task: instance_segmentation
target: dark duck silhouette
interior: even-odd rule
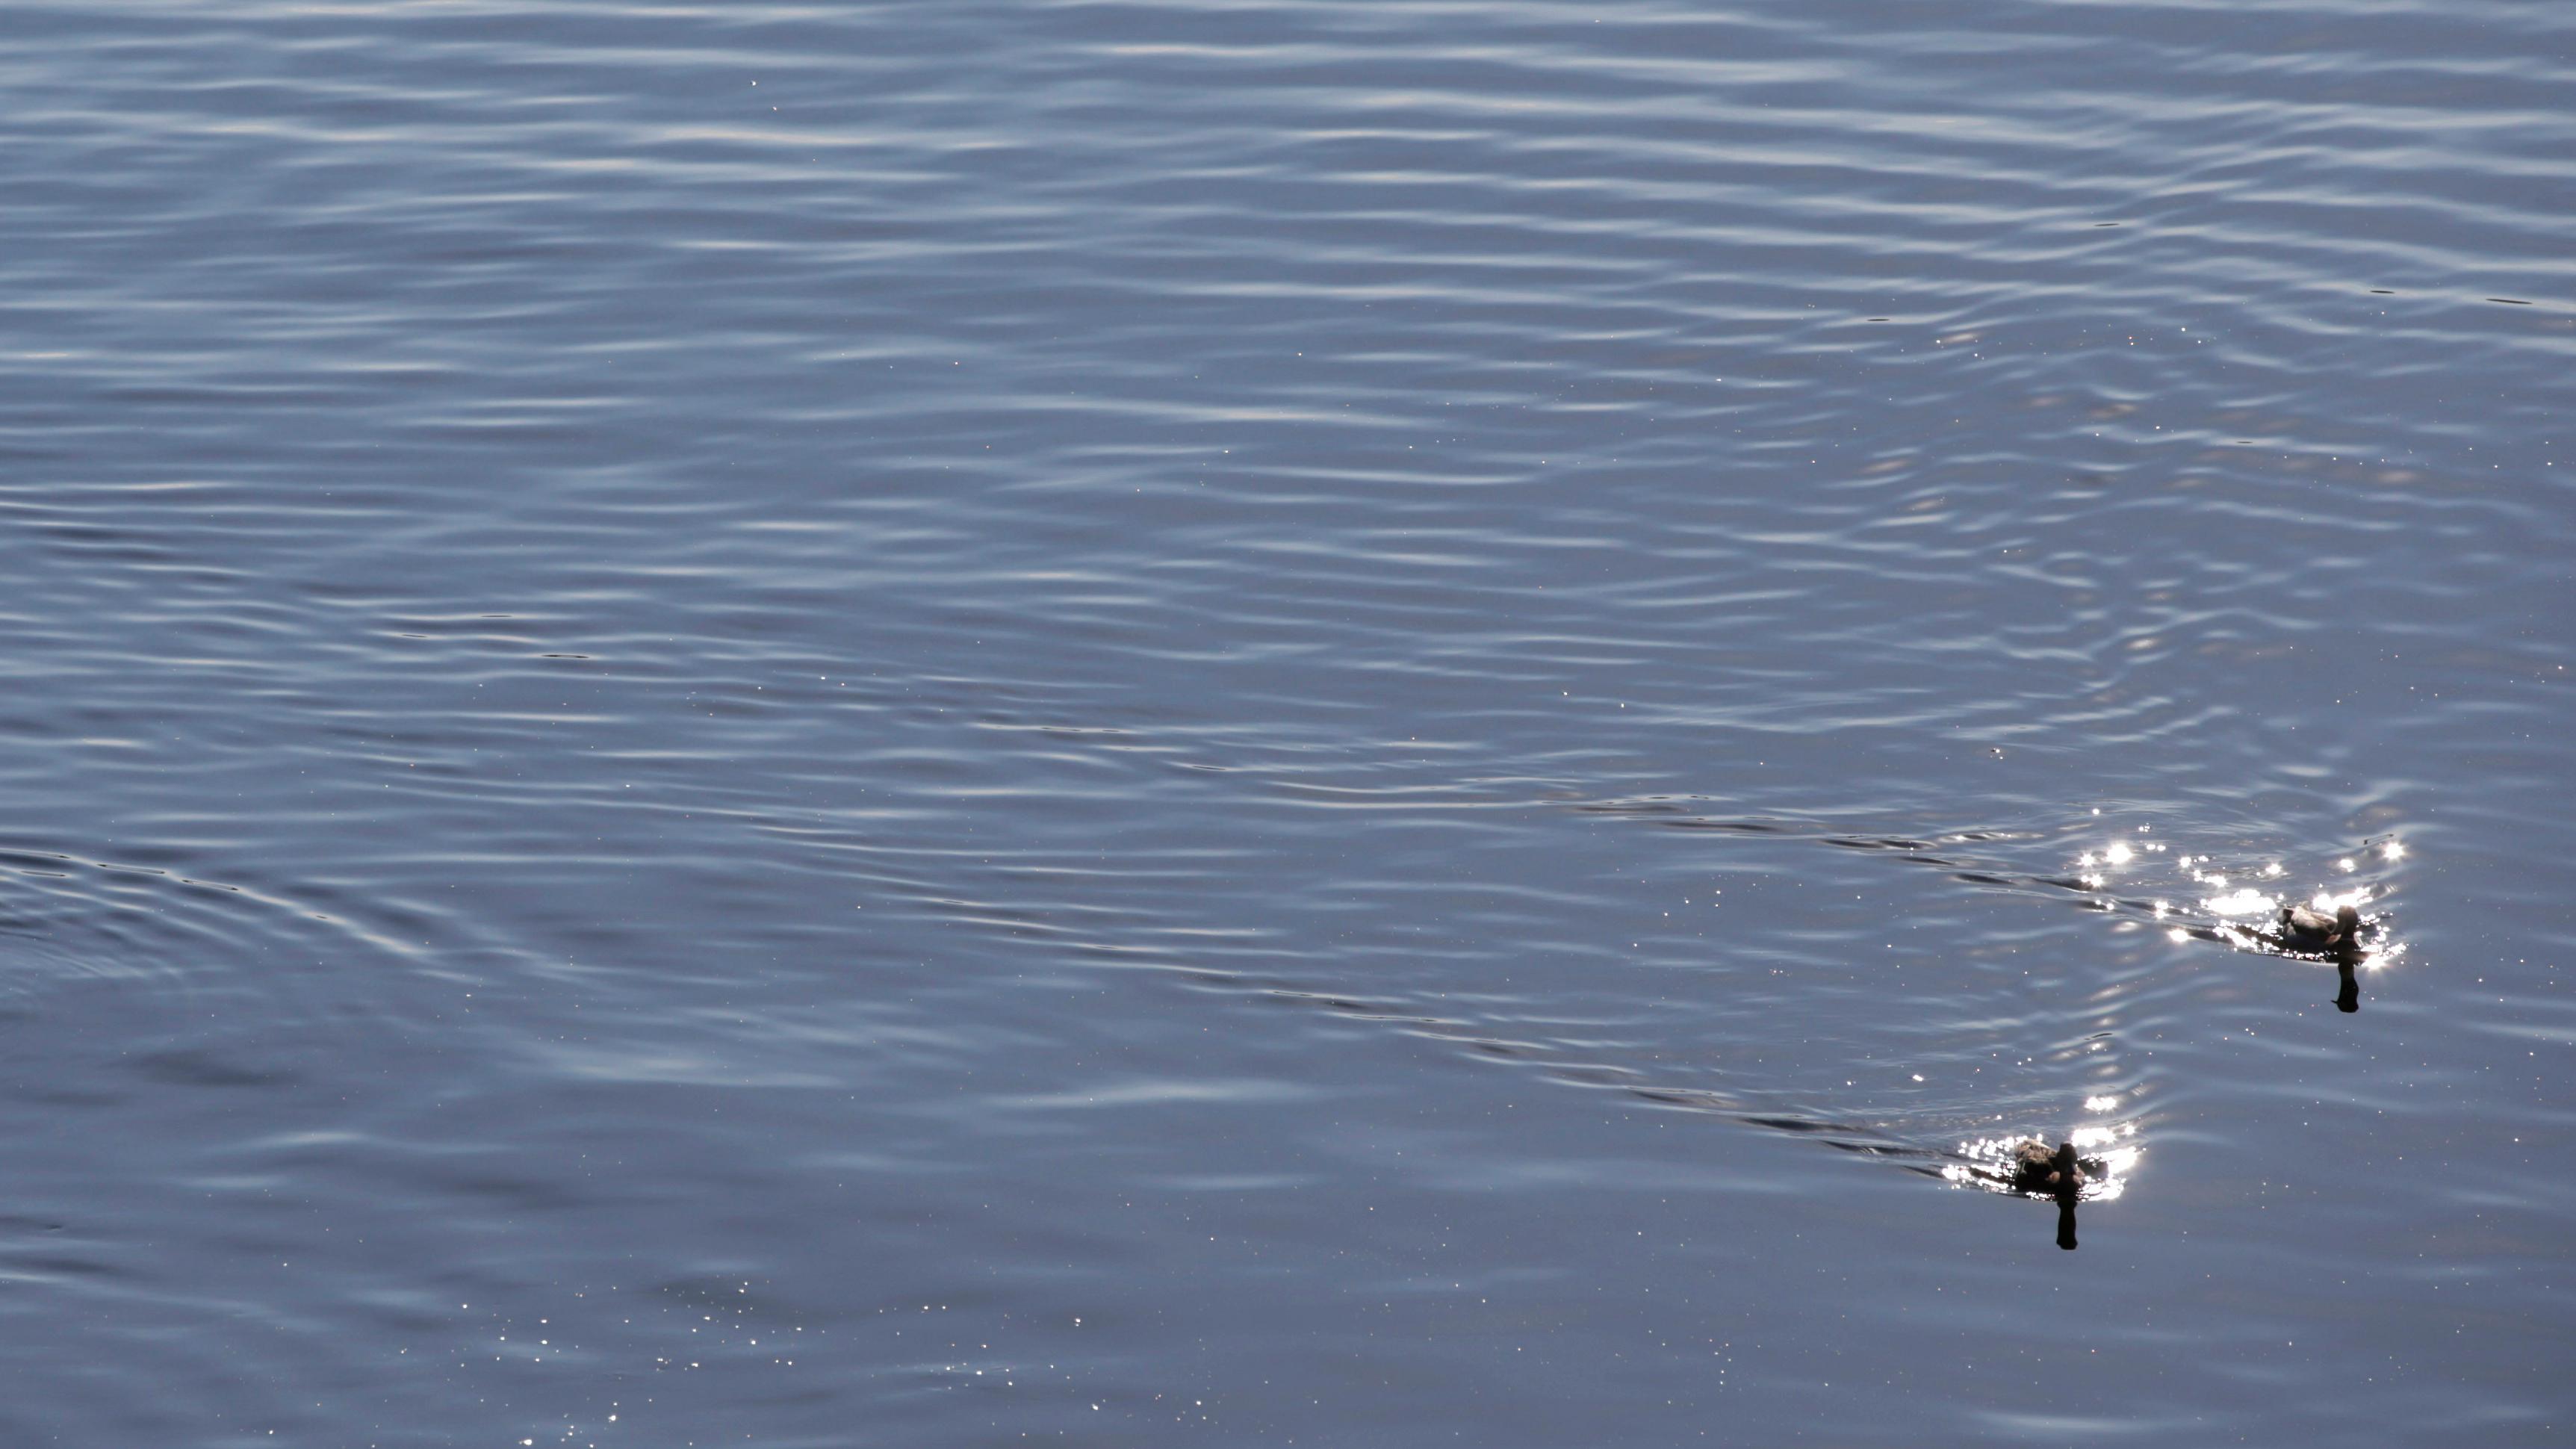
[[[2299,949],[2315,951],[2349,951],[2357,946],[2361,920],[2356,907],[2350,904],[2341,905],[2331,917],[2304,906],[2285,904],[2279,910],[2273,934],[2281,944]]]
[[[2067,1199],[2075,1197],[2087,1179],[2072,1142],[2062,1142],[2053,1149],[2035,1138],[2021,1143],[2014,1148],[2014,1186],[2021,1191],[2044,1193]]]

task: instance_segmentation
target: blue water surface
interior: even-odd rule
[[[0,1441],[81,1446],[1891,1445],[2567,1443],[2576,1194],[2576,823],[2576,9],[2557,0],[1495,0],[269,3],[0,4],[0,1333]],[[2319,895],[2366,910],[2361,960],[2275,949],[2251,928]],[[2025,1138],[2081,1140],[2094,1178],[2063,1210],[1995,1172]]]

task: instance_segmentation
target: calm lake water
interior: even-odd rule
[[[2576,8],[2559,0],[1785,0],[215,4],[0,7],[0,1164],[1,1441],[79,1446],[2218,1444],[2560,1444],[2576,1431],[2576,1079]],[[2275,949],[2244,928],[2319,894],[2364,910],[2361,961]],[[2093,1180],[2061,1206],[1997,1166],[2024,1137],[2081,1142]]]

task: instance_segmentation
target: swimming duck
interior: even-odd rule
[[[2350,904],[2341,905],[2331,917],[2304,906],[2285,904],[2279,909],[2275,933],[2283,944],[2303,949],[2324,950],[2348,948],[2357,944],[2360,920],[2357,908]]]
[[[2053,1149],[2034,1138],[2020,1143],[2014,1149],[2014,1184],[2021,1190],[2065,1195],[2076,1193],[2086,1179],[2072,1142],[2062,1142]]]

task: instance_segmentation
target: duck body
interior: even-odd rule
[[[2275,934],[2283,944],[2308,950],[2340,950],[2357,946],[2360,923],[2357,908],[2349,903],[2340,907],[2330,916],[2304,906],[2284,904],[2278,913]]]
[[[2040,1140],[2032,1139],[2017,1144],[2013,1153],[2014,1184],[2019,1190],[2069,1196],[2078,1192],[2087,1179],[2072,1142],[2062,1142],[2053,1149]]]

